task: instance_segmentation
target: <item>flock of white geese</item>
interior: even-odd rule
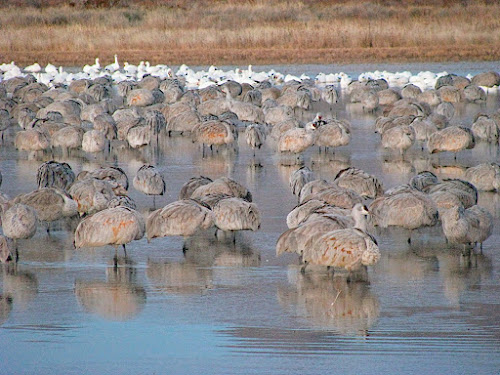
[[[12,63],[0,65],[0,130],[4,142],[11,140],[19,152],[28,152],[37,157],[61,148],[63,155],[73,150],[89,154],[100,153],[118,145],[132,148],[157,147],[159,136],[187,136],[200,145],[203,155],[223,149],[236,150],[238,137],[243,134],[254,155],[264,145],[271,147],[288,163],[313,145],[326,152],[350,144],[353,125],[347,120],[317,113],[311,121],[303,122],[297,114],[309,110],[315,102],[324,102],[331,108],[341,101],[360,104],[364,111],[379,114],[373,126],[380,135],[381,146],[404,158],[405,152],[412,147],[426,148],[429,153],[444,152],[458,153],[481,142],[499,143],[500,113],[480,113],[472,124],[458,124],[453,121],[456,104],[462,102],[483,102],[491,92],[496,92],[500,83],[500,73],[488,72],[466,77],[451,74],[391,75],[386,72],[367,73],[355,80],[343,74],[293,77],[274,72],[253,72],[252,68],[227,72],[212,67],[206,72],[196,73],[184,65],[175,73],[169,67],[146,64],[119,66],[117,58],[113,64],[101,68],[99,61],[77,73],[67,73],[62,68],[33,66],[22,69]],[[353,271],[376,263],[381,255],[375,237],[369,233],[375,226],[383,228],[394,226],[407,228],[410,243],[412,231],[421,227],[441,225],[446,241],[463,245],[465,249],[483,243],[493,232],[493,216],[478,204],[478,190],[497,191],[500,185],[500,167],[494,163],[484,163],[468,169],[464,179],[440,180],[430,171],[419,172],[404,185],[385,189],[377,177],[353,167],[341,170],[333,181],[318,180],[308,167],[300,167],[290,175],[290,189],[300,202],[286,218],[289,229],[279,237],[276,247],[277,254],[292,252],[301,255],[304,273],[309,264]],[[70,164],[53,161],[41,163],[37,172],[37,190],[11,198],[2,196],[0,204],[3,235],[0,239],[0,261],[18,260],[17,240],[33,237],[42,222],[50,233],[51,222],[71,217],[81,217],[74,233],[74,247],[124,246],[135,240],[169,236],[191,236],[201,231],[214,231],[218,238],[234,240],[235,231],[260,229],[261,215],[247,188],[231,178],[194,177],[185,183],[176,201],[146,214],[138,211],[135,202],[128,196],[129,178],[120,168],[107,166],[75,175]],[[148,195],[164,195],[167,183],[155,166],[146,164],[139,169],[133,179],[133,188]]]

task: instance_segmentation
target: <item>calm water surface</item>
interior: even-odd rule
[[[383,255],[381,261],[368,271],[369,282],[348,282],[319,270],[300,274],[298,258],[292,255],[275,258],[275,241],[286,228],[285,217],[297,202],[288,189],[288,176],[297,166],[282,165],[270,146],[260,150],[255,158],[240,136],[238,153],[221,153],[202,158],[201,150],[188,139],[161,137],[158,150],[112,150],[110,155],[72,155],[55,159],[67,161],[76,172],[103,164],[118,165],[132,178],[144,162],[155,163],[167,179],[168,195],[155,201],[159,207],[175,200],[183,183],[193,176],[204,175],[212,178],[227,175],[249,187],[264,219],[260,231],[240,235],[235,243],[216,242],[211,233],[188,241],[186,255],[182,254],[183,239],[175,237],[131,242],[126,259],[120,251],[117,268],[113,267],[113,247],[73,250],[72,235],[76,223],[61,223],[49,238],[41,227],[34,238],[19,242],[20,260],[17,265],[2,265],[0,272],[0,374],[290,374],[319,373],[396,374],[500,374],[500,202],[497,194],[481,192],[480,203],[495,215],[495,232],[484,244],[483,253],[464,257],[459,250],[446,245],[440,228],[421,230],[410,247],[402,230],[375,232]],[[460,177],[464,167],[488,160],[498,161],[498,147],[481,145],[460,154],[456,162],[451,155],[429,155],[414,147],[402,161],[380,147],[379,136],[373,133],[374,115],[363,114],[355,105],[338,105],[333,110],[353,123],[353,139],[350,145],[326,156],[311,148],[304,156],[304,162],[321,178],[332,179],[340,169],[353,165],[379,177],[387,188],[406,181],[417,172],[430,169],[441,177]],[[0,165],[4,180],[2,191],[10,196],[34,190],[36,169],[41,161],[16,152],[8,138],[0,148]],[[499,106],[498,96],[492,95],[484,105],[459,106],[456,120],[470,125],[476,112],[494,112]],[[153,202],[130,187],[130,194],[144,213],[152,209]],[[329,110],[317,104],[311,111],[300,116],[310,120],[317,110]],[[448,65],[442,69],[461,74],[460,65]]]

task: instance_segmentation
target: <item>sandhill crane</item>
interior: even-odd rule
[[[290,119],[286,120],[285,120],[276,124],[277,125],[273,125],[270,132],[270,136],[273,141],[278,142],[281,137],[288,131],[293,129],[298,128],[302,125],[301,124],[297,119],[293,118]]]
[[[60,163],[52,160],[42,163],[39,167],[37,173],[37,184],[39,188],[48,187],[55,187],[60,189],[66,192],[73,183],[74,183],[75,179],[75,175],[70,165],[66,163]]]
[[[310,220],[313,220],[321,216],[326,215],[347,216],[351,214],[352,209],[346,209],[334,206],[318,200],[313,199],[295,207],[287,216],[287,220],[286,220],[288,228],[292,229]]]
[[[153,205],[155,208],[155,196],[164,194],[166,189],[166,185],[163,177],[160,173],[154,166],[150,165],[144,165],[139,168],[136,175],[133,180],[133,185],[135,189],[148,195],[153,195]]]
[[[321,179],[317,179],[309,182],[304,185],[300,191],[299,196],[299,202],[306,202],[303,198],[307,196],[308,197],[310,198],[310,195],[314,194],[322,190],[335,186],[334,184],[325,180]]]
[[[445,152],[453,152],[455,160],[459,151],[473,148],[475,145],[475,139],[470,129],[459,126],[450,126],[432,134],[427,143],[427,148],[430,153]]]
[[[218,203],[213,206],[214,222],[219,230],[233,232],[243,230],[249,230],[256,231],[260,228],[261,222],[260,213],[255,203],[248,202],[244,199],[233,197],[218,200]],[[237,239],[233,236],[233,242]]]
[[[199,187],[210,183],[214,180],[204,176],[198,176],[200,177],[193,177],[182,186],[179,195],[179,200],[184,199],[189,199],[194,191]]]
[[[306,249],[303,253],[303,257],[304,265],[301,270],[304,274],[307,264],[321,265],[329,267],[343,268],[350,272],[365,266],[376,264],[379,260],[381,255],[376,240],[370,235],[357,226],[353,228],[341,229],[328,232],[317,239],[312,246]]]
[[[319,148],[324,147],[326,152],[329,147],[337,147],[344,146],[349,144],[351,139],[351,135],[350,124],[346,120],[342,120],[330,119],[325,121],[320,117],[316,124],[319,126],[316,126],[316,136],[315,143]]]
[[[290,174],[289,180],[289,184],[292,194],[299,198],[299,194],[304,185],[313,180],[314,180],[314,175],[312,171],[306,166],[302,166],[302,167],[296,170]]]
[[[404,192],[387,196],[383,196],[376,199],[370,204],[369,209],[375,224],[382,228],[386,228],[390,226],[397,226],[405,228],[409,230],[408,243],[411,243],[411,235],[413,230],[423,226],[433,226],[437,223],[438,217],[438,211],[436,205],[432,199],[422,192],[416,191]]]
[[[127,102],[128,106],[144,107],[149,106],[155,103],[155,97],[152,90],[144,88],[137,88],[131,90],[127,95]]]
[[[379,107],[379,98],[377,92],[376,92],[372,90],[368,90],[366,91],[365,91],[361,98],[361,102],[363,110],[364,111],[372,113],[376,111]]]
[[[436,90],[434,89],[429,89],[422,92],[422,93],[418,95],[417,100],[421,103],[423,103],[428,105],[432,107],[434,107],[440,104],[441,100]]]
[[[256,124],[251,124],[245,128],[245,134],[246,142],[253,151],[255,157],[255,148],[260,149],[264,143],[267,135],[267,131],[264,125]]]
[[[39,220],[47,223],[47,233],[50,233],[50,224],[51,222],[62,218],[75,216],[77,213],[77,203],[62,191],[55,188],[41,188],[32,192],[20,195],[13,199],[12,203],[21,203],[29,206],[35,209]]]
[[[477,141],[482,141],[487,142],[498,143],[500,132],[497,125],[495,121],[488,116],[484,114],[479,114],[476,118],[474,122],[471,127],[472,134]]]
[[[470,102],[481,102],[485,100],[486,100],[486,92],[480,87],[476,85],[472,84],[470,84],[463,89],[464,99]]]
[[[129,182],[128,177],[121,167],[109,166],[107,167],[102,167],[89,171],[83,171],[78,174],[77,179],[78,181],[90,177],[105,181],[109,183],[112,187],[116,195],[126,195],[129,186]]]
[[[137,206],[134,200],[131,198],[127,196],[115,196],[108,201],[107,208],[113,208],[121,206],[127,207],[136,210]]]
[[[301,195],[300,199],[300,203],[303,203],[309,200],[314,199],[318,200],[323,201],[328,204],[347,209],[351,209],[354,205],[358,203],[362,203],[362,197],[356,192],[352,190],[342,188],[335,185],[319,191],[308,195]]]
[[[253,201],[252,200],[252,194],[248,189],[238,182],[230,178],[223,176],[207,184],[204,184],[195,189],[191,195],[190,198],[196,199],[207,195],[226,194],[231,196],[240,198],[244,199],[249,202]]]
[[[364,198],[374,199],[384,194],[383,186],[376,176],[371,175],[360,169],[353,167],[349,167],[338,172],[333,182],[339,187],[352,190],[358,193]]]
[[[329,85],[325,86],[321,93],[321,99],[323,100],[330,105],[330,110],[332,110],[332,106],[337,103],[339,99],[339,95],[337,89],[332,85]]]
[[[432,134],[438,131],[437,127],[432,121],[419,117],[417,117],[412,121],[411,126],[415,132],[415,140],[420,143],[422,152],[424,149],[424,145]]]
[[[29,130],[18,131],[15,137],[15,144],[16,148],[20,150],[33,151],[39,151],[48,150],[50,146],[50,142],[49,137],[43,132],[36,129],[27,129]]]
[[[417,98],[422,92],[422,91],[418,86],[411,84],[407,84],[401,91],[401,96],[406,99],[417,99]]]
[[[3,231],[4,235],[16,241],[18,239],[25,239],[33,237],[37,231],[38,217],[34,208],[24,204],[16,203],[2,213],[1,218]]]
[[[433,173],[429,171],[423,171],[414,176],[410,179],[409,184],[412,188],[422,191],[427,187],[439,183],[437,176]]]
[[[398,150],[402,158],[406,150],[410,148],[414,144],[415,140],[415,131],[411,126],[407,125],[402,125],[389,129],[382,134],[382,147],[386,148]]]
[[[468,208],[478,203],[478,192],[476,187],[472,184],[466,181],[459,179],[445,179],[445,180],[434,185],[430,185],[424,188],[423,191],[431,195],[439,191],[443,191],[450,192],[457,197],[461,204],[464,208]]]
[[[317,216],[313,219],[304,220],[300,225],[291,228],[283,233],[279,238],[276,245],[276,252],[278,256],[284,252],[293,252],[302,255],[305,250],[311,246],[314,241],[327,232],[338,229],[344,229],[355,226],[366,231],[366,220],[363,219],[363,216],[368,214],[367,208],[361,204],[356,204],[351,211],[345,210],[345,213],[327,214],[323,216]]]
[[[452,119],[455,114],[455,108],[453,104],[449,102],[442,102],[435,108],[434,113],[439,115],[443,115],[446,119],[448,122]]]
[[[122,245],[126,256],[126,244],[134,240],[139,240],[144,236],[145,230],[145,226],[144,219],[141,213],[127,207],[121,206],[118,207],[105,209],[94,214],[86,218],[80,222],[75,231],[75,238],[74,243],[76,248],[87,247],[98,247],[108,245],[113,245],[117,251],[117,245]]]
[[[213,146],[219,147],[223,145],[234,145],[235,141],[235,135],[231,126],[231,125],[224,121],[212,120],[213,121],[202,122],[198,127],[194,129],[193,134],[193,141],[196,142],[202,143],[202,152],[205,157],[205,147],[208,145],[213,152]]]
[[[264,109],[265,117],[265,122],[270,125],[274,126],[284,121],[290,120],[290,119],[294,118],[293,110],[291,107],[282,105],[275,105],[277,106],[266,108]]]
[[[3,212],[1,216],[2,227],[4,235],[14,242],[11,246],[9,242],[9,249],[12,248],[15,252],[15,260],[17,263],[19,256],[17,245],[17,240],[30,238],[34,236],[37,230],[38,218],[35,209],[29,206],[22,204],[14,204]]]
[[[441,212],[441,218],[443,231],[447,240],[452,243],[463,244],[465,249],[466,245],[480,243],[482,251],[482,243],[492,234],[493,222],[492,215],[485,209],[476,205],[466,209],[462,206],[455,206]]]
[[[483,72],[479,73],[472,77],[471,82],[471,83],[479,86],[490,87],[496,86],[500,85],[500,75],[498,72],[494,71],[490,71],[488,72]]]
[[[71,149],[78,149],[82,147],[83,138],[84,132],[83,128],[76,126],[66,126],[59,130],[54,133],[51,138],[52,147],[60,147],[64,153]]]
[[[230,89],[226,86],[222,86],[222,90],[226,95],[227,106],[229,110],[237,115],[240,120],[244,121],[248,121],[258,123],[264,123],[265,116],[262,109],[248,102],[243,102],[236,100],[232,97]]]
[[[148,145],[151,141],[152,137],[152,128],[148,125],[140,125],[130,128],[127,133],[126,139],[131,148],[138,148],[142,146]]]
[[[297,154],[302,152],[314,144],[316,137],[315,131],[318,126],[313,122],[309,122],[305,128],[294,128],[287,131],[279,137],[278,146],[278,151],[283,153],[284,152],[293,153]]]
[[[117,127],[116,122],[111,115],[107,113],[104,113],[97,116],[93,120],[93,130],[97,130],[102,132],[108,140],[112,140],[117,138]]]
[[[95,153],[104,151],[108,147],[109,149],[109,142],[106,138],[104,133],[98,130],[89,130],[83,134],[82,141],[82,150],[91,153]]]
[[[464,180],[468,181],[473,185],[479,190],[484,191],[500,191],[500,166],[495,163],[482,163],[478,165],[473,167],[467,168],[464,176]]]
[[[291,107],[294,111],[294,113],[296,109],[308,110],[311,106],[312,99],[310,91],[303,85],[298,83],[292,83],[289,81],[283,88],[281,92],[281,96],[277,98],[277,102],[281,105],[285,105]]]
[[[256,106],[261,106],[262,104],[262,92],[256,89],[249,89],[244,95],[242,101],[250,103]]]
[[[211,228],[214,224],[214,216],[212,210],[192,199],[185,199],[177,201],[171,203],[162,208],[152,212],[147,219],[146,224],[146,235],[149,240],[156,237],[175,236],[181,236],[188,237],[200,230],[205,230]]]
[[[108,203],[115,195],[112,185],[108,182],[104,180],[101,180],[91,177],[90,177],[76,181],[69,190],[69,195],[77,202],[77,209],[81,216],[88,215],[102,210],[108,207]]]

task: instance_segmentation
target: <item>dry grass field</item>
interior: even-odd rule
[[[20,65],[36,62],[70,66],[92,63],[96,56],[105,64],[112,62],[115,53],[121,61],[137,62],[148,59],[152,64],[164,63],[172,65],[183,63],[192,65],[325,63],[486,60],[500,60],[500,1],[448,0],[428,0],[376,1],[367,2],[310,0],[294,1],[234,0],[174,1],[74,0],[70,2],[59,0],[12,0],[0,8],[0,62],[14,61]]]

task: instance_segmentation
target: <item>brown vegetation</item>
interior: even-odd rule
[[[99,56],[103,65],[112,62],[115,53],[122,61],[137,63],[141,60],[148,60],[153,63],[204,65],[209,64],[321,63],[375,62],[380,61],[425,61],[500,60],[500,3],[496,1],[477,1],[419,0],[358,2],[317,0],[298,2],[286,1],[240,0],[214,1],[151,0],[138,2],[133,0],[72,0],[72,6],[54,7],[63,1],[16,0],[16,4],[32,5],[20,8],[12,6],[14,1],[0,11],[0,62],[14,61],[21,65],[34,63],[81,66]]]

